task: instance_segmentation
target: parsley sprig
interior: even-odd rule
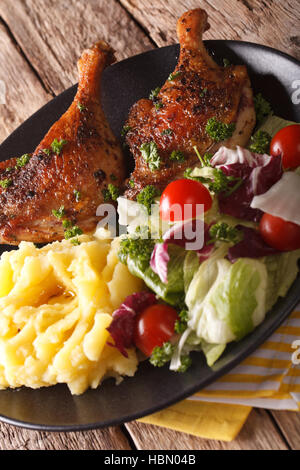
[[[236,228],[227,224],[228,223],[221,222],[223,223],[218,223],[214,225],[211,227],[209,232],[211,239],[208,243],[208,244],[212,244],[218,241],[233,243],[235,244],[241,241],[242,237],[243,236],[241,231],[240,231]]]
[[[114,201],[115,203],[119,197],[120,193],[119,188],[112,184],[109,184],[107,188],[102,191],[104,198],[104,202]]]
[[[151,185],[147,185],[138,195],[137,198],[137,202],[145,206],[149,215],[151,215],[151,208],[154,203],[155,203],[155,199],[161,194],[159,190],[155,186]]]
[[[135,260],[141,269],[146,269],[149,265],[151,257],[155,244],[155,240],[134,235],[129,237],[124,238],[120,243],[120,248],[118,253],[118,257],[121,262],[126,265],[128,257],[129,257]]]
[[[243,179],[238,177],[231,176],[227,176],[221,169],[217,168],[212,168],[210,177],[192,176],[193,171],[192,167],[185,170],[184,177],[188,179],[192,179],[200,182],[207,185],[210,192],[217,194],[222,193],[227,197],[237,190],[243,183]],[[206,154],[202,158],[196,146],[194,149],[203,167],[211,167],[210,161],[212,157],[211,154]]]
[[[170,160],[179,163],[183,163],[185,160],[185,156],[182,151],[177,150],[173,150],[170,156]]]
[[[176,321],[175,326],[175,332],[179,334],[181,334],[187,329],[188,325],[188,311],[185,309],[179,313],[179,320]]]
[[[258,93],[254,98],[254,103],[256,114],[257,123],[257,127],[258,127],[265,121],[268,116],[273,114],[273,111],[271,106],[269,102],[265,99],[261,93]]]
[[[57,209],[53,209],[52,212],[52,213],[56,218],[61,219],[66,215],[65,211],[65,207],[64,206],[60,206],[60,208],[56,210]]]
[[[268,154],[270,149],[270,144],[272,139],[271,135],[267,132],[262,130],[260,130],[254,134],[251,138],[249,149],[252,152],[260,154]]]
[[[227,124],[217,120],[214,116],[208,120],[206,127],[206,131],[209,136],[216,142],[220,142],[229,139],[233,134],[235,130],[236,126],[234,123]]]
[[[140,147],[141,154],[143,158],[148,165],[150,170],[153,172],[159,170],[161,165],[161,159],[159,153],[158,148],[155,142],[151,141],[153,142],[145,143]]]
[[[155,347],[150,358],[150,362],[153,366],[158,367],[162,367],[170,361],[175,350],[175,348],[170,342],[166,342],[160,347]]]
[[[75,225],[74,226],[70,228],[65,231],[65,239],[68,240],[69,240],[75,237],[79,236],[83,234],[83,232],[79,226]]]

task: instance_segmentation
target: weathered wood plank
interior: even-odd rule
[[[57,94],[77,82],[77,72],[76,63],[84,49],[99,40],[107,40],[117,52],[118,59],[123,59],[152,48],[151,42],[116,0],[91,0],[87,1],[67,0],[1,0],[0,7],[0,14],[4,19],[22,50],[47,88]]]
[[[34,431],[18,428],[0,422],[0,450],[112,450],[116,449],[123,450],[131,450],[130,444],[119,427],[114,427],[103,430],[72,433],[50,433]]]
[[[273,411],[272,415],[285,438],[293,450],[300,450],[300,414],[298,413],[287,411]]]
[[[51,94],[47,93],[27,62],[22,56],[13,40],[9,35],[5,26],[0,21],[0,85],[1,89],[0,104],[0,142],[2,142],[13,130],[51,98]]]
[[[255,42],[273,47],[296,57],[300,58],[300,37],[299,33],[300,15],[300,3],[296,0],[279,1],[275,0],[233,0],[224,2],[223,0],[181,0],[151,0],[119,0],[148,32],[158,46],[163,46],[177,42],[176,31],[176,20],[185,10],[201,7],[207,11],[211,28],[205,35],[205,39],[228,39]]]
[[[239,436],[234,441],[229,443],[211,440],[207,440],[156,426],[143,424],[138,422],[133,422],[126,425],[129,432],[137,448],[145,450],[287,450],[288,448],[276,429],[267,413],[263,410],[253,410]]]

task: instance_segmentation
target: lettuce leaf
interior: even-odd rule
[[[170,259],[168,263],[168,283],[163,283],[160,278],[152,269],[150,265],[145,268],[138,262],[138,259],[129,255],[127,259],[127,265],[130,272],[134,275],[142,279],[149,288],[160,298],[171,305],[180,307],[184,305],[184,298],[185,294],[184,289],[184,272],[183,270],[184,262],[187,252],[177,245],[168,245],[168,252]]]
[[[215,308],[220,320],[226,322],[235,338],[235,340],[239,341],[253,330],[265,317],[265,296],[267,281],[267,270],[262,262],[249,259],[240,259],[232,265],[225,277],[216,288],[210,302]]]
[[[202,350],[206,358],[207,364],[211,368],[215,363],[222,355],[224,352],[226,348],[226,344],[210,344],[204,341],[201,342]]]
[[[288,291],[298,275],[299,270],[300,250],[288,252],[266,257],[264,260],[268,274],[268,281],[266,297],[266,311],[269,311],[280,297],[285,297]]]
[[[267,285],[267,270],[265,265],[262,261],[245,258],[239,260],[233,265],[227,260],[222,257],[213,261],[209,260],[203,263],[193,278],[186,296],[186,303],[189,309],[189,319],[188,326],[195,331],[196,335],[210,344],[226,344],[232,341],[241,339],[255,328],[265,317],[266,312],[265,305]]]
[[[259,127],[259,131],[260,130],[267,132],[272,136],[270,137],[274,137],[277,132],[281,130],[281,129],[290,125],[296,124],[295,122],[286,120],[281,118],[277,116],[272,115]]]

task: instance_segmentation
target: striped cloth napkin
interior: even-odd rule
[[[235,439],[246,421],[252,407],[276,410],[283,410],[300,411],[300,304],[286,322],[255,352],[229,373],[218,380],[200,392],[180,403],[140,420],[142,422],[161,426],[184,432],[205,438],[227,441]]]

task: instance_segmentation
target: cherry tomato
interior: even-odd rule
[[[196,217],[202,214],[202,209],[196,205],[204,205],[204,212],[208,211],[212,205],[212,198],[207,188],[201,183],[197,181],[188,179],[178,179],[169,184],[162,194],[160,202],[160,215],[162,220],[176,222]],[[185,205],[190,205],[190,207],[185,210]]]
[[[300,225],[290,222],[288,222],[278,217],[273,216],[269,214],[264,214],[261,220],[260,225],[260,232],[265,242],[270,246],[280,251],[290,251],[295,250],[300,248]]]
[[[156,304],[147,308],[138,316],[134,334],[134,342],[137,348],[141,350],[147,357],[151,356],[152,352],[155,347],[161,347],[164,343],[169,341],[174,334],[175,322],[179,318],[175,309],[166,305]]]
[[[282,156],[283,166],[286,169],[294,169],[300,166],[300,125],[296,124],[285,127],[280,130],[274,137],[271,142],[270,151],[271,155],[276,156]]]

